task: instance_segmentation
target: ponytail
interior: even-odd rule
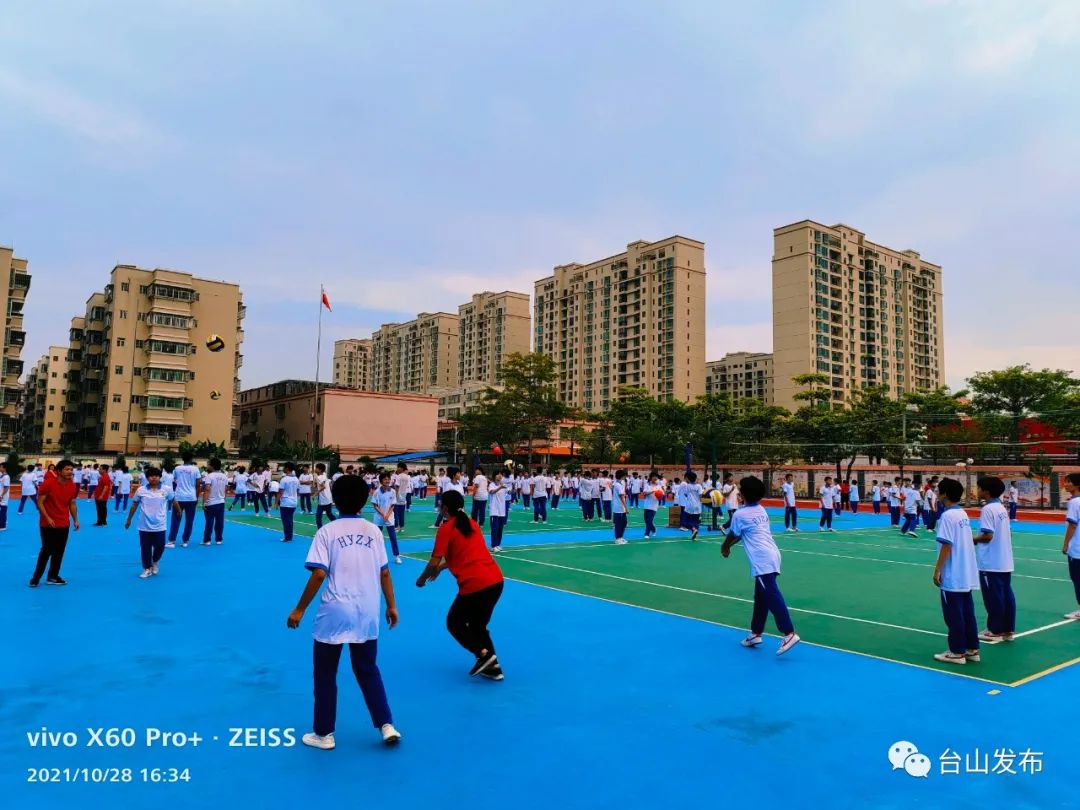
[[[469,516],[463,512],[464,500],[463,495],[455,490],[448,490],[442,494],[441,505],[453,519],[457,529],[463,536],[468,537],[473,533],[473,523]]]

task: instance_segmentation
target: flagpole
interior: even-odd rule
[[[324,287],[320,284],[320,294],[318,300],[318,319],[315,392],[313,408],[313,413],[311,463],[311,471],[313,476],[318,445],[318,432],[317,428],[319,412],[319,396],[321,361],[321,328],[324,291]]]

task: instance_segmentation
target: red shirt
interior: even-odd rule
[[[470,520],[473,530],[466,538],[455,526],[455,520],[452,518],[441,525],[436,535],[433,556],[445,558],[448,568],[457,581],[460,595],[473,593],[502,582],[503,578],[501,571],[487,547],[481,530],[475,521]]]
[[[101,475],[99,482],[95,489],[92,497],[96,501],[108,501],[112,491],[112,482],[108,475]]]
[[[38,489],[38,502],[41,507],[42,497],[46,498],[43,511],[39,519],[39,526],[44,527],[50,526],[45,519],[46,513],[52,520],[54,525],[58,528],[70,526],[70,505],[78,494],[78,488],[73,481],[62,482],[56,475],[47,475]]]

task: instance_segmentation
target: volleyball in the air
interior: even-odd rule
[[[225,342],[219,335],[213,334],[206,339],[206,347],[212,352],[219,352],[225,348]]]
[[[653,493],[654,497],[658,500],[665,500],[665,491],[661,488],[656,488]]]
[[[215,401],[220,399],[222,395],[220,391],[215,389],[210,392],[210,398]]]

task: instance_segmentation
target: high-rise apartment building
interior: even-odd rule
[[[343,387],[364,390],[369,390],[370,382],[371,347],[372,343],[371,339],[352,339],[335,340],[334,346],[333,369],[333,385]]]
[[[149,270],[118,264],[104,290],[88,298],[85,315],[71,320],[68,407],[65,417],[65,442],[75,449],[137,454],[175,450],[181,439],[194,443],[206,440],[235,448],[237,432],[233,414],[243,338],[242,321],[246,313],[238,284],[201,279],[186,273],[163,269]],[[221,351],[211,351],[205,343],[214,334],[226,343]]]
[[[30,286],[31,277],[27,269],[27,260],[14,256],[12,248],[0,246],[0,306],[6,314],[6,324],[3,340],[3,364],[0,385],[0,446],[11,448],[17,438],[22,388],[19,380],[23,372],[22,350],[26,336],[23,327],[23,309]]]
[[[733,402],[746,399],[758,400],[766,404],[772,404],[774,396],[773,355],[769,353],[735,352],[724,355],[721,359],[707,362],[706,369],[705,390],[706,394],[727,394]]]
[[[51,346],[28,373],[24,388],[20,431],[24,450],[54,453],[67,448],[63,440],[63,420],[68,388],[70,349],[66,346]]]
[[[456,386],[458,381],[459,341],[458,315],[447,313],[420,313],[414,321],[385,324],[371,336],[370,389],[377,392],[427,394],[431,389]]]
[[[473,295],[471,301],[459,307],[459,344],[458,377],[460,383],[482,382],[492,386],[499,381],[499,371],[507,356],[514,353],[529,353],[531,340],[529,295],[518,292],[505,291],[501,292],[482,292]]]
[[[534,300],[534,350],[552,357],[556,365],[558,395],[565,403],[591,411],[605,411],[616,398],[621,387],[641,387],[657,398],[690,402],[704,393],[705,363],[705,282],[704,243],[680,236],[674,236],[655,242],[637,241],[629,244],[625,252],[583,265],[575,263],[556,267],[552,275],[536,282]]]
[[[797,374],[816,373],[826,374],[833,401],[844,402],[857,389],[871,385],[886,385],[893,396],[936,388],[944,383],[942,295],[942,268],[922,259],[917,251],[894,249],[868,241],[863,233],[841,223],[830,227],[808,220],[774,229],[773,284],[773,346],[775,377],[775,404],[791,409],[799,405],[794,396],[802,389],[791,381]]]

